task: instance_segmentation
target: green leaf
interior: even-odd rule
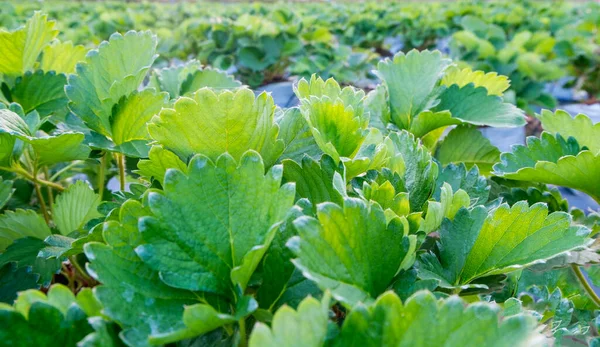
[[[181,86],[184,81],[197,70],[201,70],[201,64],[196,60],[191,60],[182,65],[166,67],[161,69],[153,69],[148,85],[160,91],[168,92],[172,100],[182,95],[181,90]]]
[[[112,126],[112,140],[117,146],[122,145],[128,142],[139,140],[149,140],[149,136],[147,128],[147,123],[151,120],[153,116],[159,113],[163,106],[166,106],[168,99],[167,93],[157,93],[151,89],[147,89],[140,92],[134,92],[117,103],[113,111],[111,120]]]
[[[31,346],[47,346],[57,344],[63,346],[73,346],[93,330],[88,323],[85,313],[76,305],[74,296],[69,289],[61,285],[55,285],[50,288],[47,297],[39,291],[22,292],[15,303],[15,307],[0,307],[0,339],[8,345]]]
[[[454,191],[461,189],[467,193],[471,199],[471,205],[480,204],[478,205],[484,204],[488,201],[490,193],[490,186],[487,180],[484,176],[480,176],[478,168],[474,166],[468,171],[462,162],[460,165],[450,164],[442,169],[437,179],[436,185],[436,189],[433,196],[435,200],[439,200],[441,195],[441,189],[445,183],[449,183]]]
[[[103,233],[106,244],[91,242],[85,245],[84,250],[90,261],[87,268],[89,273],[103,284],[94,289],[95,295],[102,304],[104,314],[121,325],[124,329],[119,336],[129,345],[143,346],[148,344],[148,336],[166,334],[185,329],[182,319],[185,305],[196,303],[198,298],[194,293],[167,286],[160,278],[158,273],[143,263],[135,252],[135,248],[143,242],[141,234],[138,229],[138,219],[151,213],[137,201],[129,200],[122,205],[119,215],[119,220],[106,222]]]
[[[281,307],[274,315],[271,328],[264,324],[259,322],[255,324],[249,342],[249,347],[269,347],[288,346],[301,347],[320,346],[324,345],[327,334],[327,326],[330,301],[330,297],[326,295],[321,302],[311,297],[308,297],[302,301],[296,310],[286,306]]]
[[[138,162],[138,170],[135,172],[149,181],[154,180],[158,180],[163,186],[164,182],[164,178],[167,170],[173,168],[185,172],[187,171],[187,165],[176,155],[174,153],[159,146],[153,146],[149,152],[149,159],[143,159]]]
[[[336,346],[484,346],[504,346],[527,345],[544,338],[535,330],[537,321],[534,317],[522,314],[503,318],[497,305],[481,302],[466,305],[458,296],[438,301],[431,292],[421,291],[412,296],[403,305],[397,296],[390,292],[381,295],[374,304],[367,306],[360,304],[345,318]],[[437,325],[435,329],[431,329],[433,324]]]
[[[234,159],[239,160],[243,153],[250,149],[258,151],[263,156],[267,166],[272,165],[283,151],[283,141],[276,140],[279,128],[274,122],[274,105],[272,97],[264,93],[255,98],[254,93],[247,89],[239,89],[235,91],[221,91],[217,93],[209,89],[201,89],[190,98],[182,97],[176,101],[173,109],[164,109],[148,125],[148,130],[152,138],[164,147],[178,155],[181,159],[186,160],[195,154],[202,154],[214,160],[225,152],[229,153]]]
[[[12,196],[15,190],[13,187],[13,181],[11,180],[6,180],[1,177],[0,178],[0,209],[2,209],[10,199]]]
[[[169,170],[165,176],[164,193],[152,192],[148,195],[149,205],[155,217],[142,218],[140,227],[147,243],[135,249],[144,262],[159,272],[164,283],[177,288],[202,291],[232,297],[234,286],[238,285],[244,289],[271,242],[279,225],[292,205],[294,198],[294,185],[289,183],[281,187],[282,166],[274,166],[264,176],[265,168],[257,152],[249,151],[240,158],[239,164],[228,154],[221,155],[214,164],[209,158],[201,155],[194,157],[190,163],[187,175],[177,170]],[[255,218],[258,214],[264,218]]]
[[[411,50],[408,54],[398,53],[391,59],[387,58],[379,63],[377,67],[377,73],[386,87],[389,96],[390,114],[391,120],[399,129],[408,129],[414,117],[430,107],[431,96],[433,91],[446,68],[450,63],[450,59],[445,59],[439,51],[423,51]]]
[[[445,74],[441,81],[442,85],[449,87],[454,84],[461,88],[471,83],[473,83],[475,87],[484,87],[487,91],[488,95],[493,95],[502,96],[504,91],[506,91],[510,86],[510,82],[506,76],[500,75],[496,72],[485,73],[484,71],[473,71],[469,68],[460,69],[456,66],[452,66],[446,70]]]
[[[296,195],[297,199],[304,198],[308,199],[313,206],[323,202],[331,202],[341,205],[345,194],[345,182],[343,165],[337,165],[331,157],[324,155],[319,162],[308,156],[304,156],[300,165],[293,160],[283,160],[283,177],[286,182],[294,182],[296,187]]]
[[[54,71],[59,74],[70,74],[75,73],[76,64],[79,62],[84,60],[86,55],[86,50],[84,46],[80,45],[73,45],[73,43],[69,41],[65,42],[54,41],[49,45],[44,48],[40,65],[40,69],[46,71]]]
[[[2,215],[0,215],[0,251],[4,251],[14,240],[28,236],[43,240],[52,233],[41,215],[39,215],[32,210],[23,210],[19,209],[15,211],[7,211]]]
[[[457,164],[464,163],[468,169],[476,165],[482,174],[489,174],[494,164],[499,161],[500,151],[486,138],[476,128],[467,126],[459,126],[449,132],[442,142],[438,146],[436,156],[440,163],[445,166],[451,163]]]
[[[477,278],[510,272],[545,260],[560,254],[583,246],[587,243],[589,230],[581,226],[571,226],[571,216],[563,212],[548,213],[546,204],[538,203],[529,207],[527,202],[521,201],[510,207],[505,204],[490,212],[483,206],[476,207],[472,210],[462,209],[456,214],[453,221],[446,219],[442,224],[438,246],[440,250],[439,260],[432,254],[426,254],[421,260],[419,271],[420,278],[437,278],[441,280],[440,287],[453,287],[467,285]]]
[[[498,176],[513,180],[544,183],[567,187],[579,190],[591,196],[595,201],[600,201],[600,187],[596,179],[600,173],[600,154],[594,155],[590,150],[582,150],[576,140],[571,137],[566,141],[561,135],[553,136],[545,131],[540,138],[531,137],[527,138],[527,146],[513,146],[513,153],[502,153],[500,162],[493,166],[494,174]]]
[[[58,35],[58,31],[54,29],[55,21],[47,21],[47,16],[37,10],[30,19],[26,22],[25,26],[11,32],[0,30],[0,54],[3,58],[0,64],[0,74],[8,76],[15,77],[23,74],[27,71],[33,69],[38,57],[46,45]]]
[[[410,266],[415,248],[416,239],[408,236],[407,225],[399,218],[394,218],[387,224],[383,209],[377,203],[368,203],[362,200],[353,198],[345,198],[343,207],[332,203],[323,203],[318,205],[316,218],[305,216],[293,221],[299,235],[290,239],[288,246],[299,257],[292,262],[302,271],[304,276],[312,280],[323,290],[330,289],[334,298],[350,306],[371,300],[383,292],[389,287],[394,276],[405,266]]]
[[[494,95],[488,95],[488,91],[483,87],[476,87],[472,84],[461,87],[455,84],[449,87],[442,92],[439,97],[439,103],[431,110],[435,112],[449,111],[453,118],[457,119],[463,122],[475,125],[482,125],[498,127],[517,127],[526,125],[526,119],[522,110],[511,104],[505,103],[501,97]]]
[[[28,72],[16,79],[14,88],[11,92],[12,101],[20,104],[26,114],[35,110],[43,117],[55,113],[66,113],[66,108],[68,101],[64,91],[67,79],[64,74],[58,74],[52,71],[48,72],[38,70],[34,72]]]
[[[216,69],[204,68],[204,69],[195,71],[187,76],[181,85],[181,95],[191,94],[202,88],[208,88],[216,90],[225,89],[235,89],[242,86],[241,82],[237,81],[232,75],[227,74],[227,73]]]
[[[61,259],[46,259],[37,256],[41,249],[45,247],[44,241],[33,237],[18,238],[0,254],[0,267],[13,262],[19,267],[30,267],[33,274],[39,274],[38,284],[42,286],[47,287],[51,282],[54,274],[59,272],[61,267]]]
[[[391,133],[386,139],[385,143],[391,156],[388,166],[402,178],[406,189],[409,194],[411,211],[421,211],[425,203],[431,196],[435,188],[435,184],[438,173],[438,169],[437,164],[432,161],[431,155],[427,149],[420,144],[418,140],[411,134],[405,131]]]
[[[66,235],[72,232],[81,229],[88,221],[102,216],[97,210],[100,203],[100,197],[83,181],[79,181],[70,186],[61,194],[57,197],[56,202],[53,206],[53,220],[62,235]]]
[[[541,114],[536,117],[541,121],[544,130],[554,134],[559,134],[565,138],[574,137],[580,146],[586,146],[591,151],[596,154],[600,151],[600,123],[593,124],[590,118],[583,114],[579,114],[573,117],[567,112],[560,110],[556,110],[554,114],[548,110],[542,110]]]
[[[69,76],[65,90],[70,102],[70,109],[87,124],[90,129],[110,138],[112,134],[112,109],[121,99],[135,91],[145,78],[148,70],[156,58],[155,51],[157,41],[156,36],[148,31],[144,32],[129,31],[124,35],[116,33],[111,36],[108,42],[103,42],[98,49],[88,52],[85,61],[77,65],[77,73]]]
[[[38,283],[39,275],[32,273],[30,267],[19,267],[16,263],[12,262],[0,267],[0,288],[3,288],[0,291],[0,311],[2,307],[1,303],[7,303],[12,304],[17,297],[17,293],[25,290],[39,287]]]
[[[6,109],[0,109],[0,133],[8,134],[22,140],[30,145],[37,157],[37,162],[38,166],[50,165],[61,162],[87,159],[91,150],[90,148],[82,143],[84,139],[84,134],[80,133],[67,132],[49,136],[43,136],[37,137],[32,134],[26,122],[16,113]],[[59,151],[55,150],[58,148],[62,149]]]
[[[302,114],[299,108],[293,107],[285,110],[281,118],[277,120],[280,130],[278,136],[284,143],[285,149],[279,160],[290,159],[300,163],[305,154],[315,159],[321,156],[322,152],[312,135],[311,129]]]
[[[441,189],[440,201],[429,201],[428,206],[427,213],[423,222],[419,228],[426,233],[430,233],[437,230],[441,226],[442,222],[445,218],[452,220],[460,208],[469,207],[470,203],[471,203],[470,198],[466,192],[460,189],[454,192],[450,184],[445,183]]]

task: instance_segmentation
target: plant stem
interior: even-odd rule
[[[2,167],[0,165],[0,170],[6,171],[13,172],[22,176],[29,180],[34,181],[42,185],[51,187],[59,191],[64,191],[65,189],[64,187],[56,183],[44,180],[44,179],[35,178],[34,175],[31,174],[23,169],[19,167],[18,168]]]
[[[100,166],[98,176],[98,183],[97,181],[98,187],[98,193],[100,197],[101,201],[102,200],[104,192],[105,180],[105,172],[106,158],[106,154],[104,154],[100,159]]]
[[[93,280],[81,266],[77,261],[76,256],[72,256],[68,258],[70,262],[76,270],[80,273],[82,277],[88,281],[93,281]]]
[[[48,197],[49,201],[49,206],[51,214],[55,213],[54,212],[53,210],[54,200],[52,189],[50,186],[46,186],[47,190]],[[44,167],[44,177],[47,179],[49,175],[48,168],[46,167]]]
[[[54,181],[60,177],[60,175],[61,175],[70,169],[74,167],[79,164],[79,161],[74,161],[57,172],[52,176],[49,179],[49,181]]]
[[[37,173],[38,175],[37,168],[37,163],[34,163],[34,171],[32,177],[32,179],[40,207],[42,211],[45,220],[48,225],[50,221],[50,218],[45,201],[42,194],[39,183],[38,182]]]
[[[119,170],[120,186],[120,190],[123,191],[125,190],[125,155],[123,154],[116,154],[116,158],[118,163]]]
[[[571,264],[571,267],[573,270],[580,283],[581,283],[585,290],[592,300],[596,305],[596,306],[600,307],[600,299],[590,284],[587,280],[585,276],[582,272],[578,264]]]
[[[239,347],[246,347],[247,345],[246,332],[245,319],[243,318],[238,321],[240,337]]]

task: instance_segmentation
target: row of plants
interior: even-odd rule
[[[371,73],[380,58],[390,56],[398,50],[404,51],[441,48],[463,66],[486,72],[497,72],[509,76],[512,82],[509,94],[512,102],[530,113],[540,107],[554,108],[557,102],[544,86],[552,81],[587,93],[590,102],[594,102],[600,90],[597,77],[600,71],[598,58],[600,7],[594,3],[542,2],[520,1],[515,2],[454,2],[409,4],[372,2],[339,4],[303,3],[291,4],[145,3],[138,4],[112,3],[28,3],[6,4],[4,13],[0,18],[0,25],[10,29],[19,27],[40,5],[63,24],[64,31],[60,39],[91,47],[107,39],[114,31],[143,30],[150,29],[158,34],[160,41],[158,49],[164,64],[173,59],[184,61],[195,58],[205,65],[229,71],[245,84],[254,87],[295,76],[307,78],[318,72],[323,78],[334,77],[342,84],[370,88],[376,84],[376,77]]]
[[[502,155],[475,127],[517,127],[525,124],[525,112],[503,99],[510,84],[506,76],[460,68],[438,51],[412,50],[380,61],[375,72],[382,82],[369,92],[314,75],[294,84],[300,106],[278,109],[269,93],[256,94],[224,72],[204,67],[196,60],[169,67],[155,67],[159,42],[151,31],[116,33],[85,56],[80,47],[56,40],[59,34],[47,16],[37,11],[20,30],[0,34],[4,58],[1,63],[3,106],[0,110],[0,205],[0,341],[8,345],[127,346],[163,345],[280,346],[366,345],[529,346],[577,343],[597,345],[600,299],[593,286],[600,280],[596,239],[600,226],[600,214],[570,208],[554,185],[574,188],[600,202],[600,127],[584,115],[545,111],[537,115],[546,132]]]

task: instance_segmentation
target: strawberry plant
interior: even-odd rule
[[[6,58],[0,65],[4,95],[0,116],[0,340],[9,345],[37,346],[60,343],[65,346],[126,345],[322,346],[326,345],[495,346],[562,344],[570,341],[597,344],[598,274],[597,234],[600,224],[598,212],[571,209],[554,185],[579,190],[600,203],[600,126],[586,116],[544,110],[538,116],[546,132],[503,154],[478,131],[477,126],[516,128],[525,125],[525,112],[504,100],[511,81],[504,75],[459,67],[438,51],[410,51],[379,61],[376,73],[382,82],[369,92],[314,75],[293,85],[299,106],[279,109],[269,93],[255,93],[228,74],[193,60],[170,66],[156,66],[158,39],[150,30],[116,33],[83,56],[74,54],[84,48],[57,41],[53,22],[36,12],[23,28],[0,33]],[[35,85],[18,87],[28,79]]]

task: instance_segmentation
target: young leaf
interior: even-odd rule
[[[274,315],[271,328],[260,322],[255,325],[250,338],[249,347],[267,347],[290,346],[298,347],[321,346],[324,344],[327,334],[327,326],[330,301],[330,297],[326,295],[321,302],[311,297],[308,297],[302,301],[296,311],[287,306],[281,307]]]
[[[290,239],[288,246],[299,257],[292,262],[303,272],[304,276],[317,283],[321,289],[330,289],[335,298],[350,306],[360,302],[370,301],[388,288],[394,276],[405,266],[409,266],[414,253],[416,240],[413,236],[409,237],[407,227],[400,217],[393,218],[388,224],[383,210],[377,203],[368,203],[363,200],[345,197],[343,207],[329,202],[318,205],[316,218],[305,216],[293,221],[299,235]]]
[[[169,170],[165,178],[164,193],[151,192],[148,198],[150,208],[155,216],[143,218],[139,223],[146,242],[135,249],[144,262],[159,272],[164,283],[177,288],[214,293],[232,298],[235,285],[244,289],[272,240],[279,225],[294,202],[294,185],[289,183],[281,187],[282,166],[273,166],[266,175],[263,161],[255,151],[249,151],[242,156],[238,164],[228,153],[217,158],[216,163],[201,155],[194,157],[190,163],[187,175],[178,170]],[[263,218],[255,218],[258,214]]]
[[[374,304],[367,306],[360,304],[347,316],[337,341],[337,346],[379,346],[383,345],[398,346],[495,346],[530,345],[545,339],[535,330],[537,321],[534,317],[522,314],[504,318],[496,305],[482,302],[466,305],[459,297],[454,296],[438,302],[431,292],[421,291],[412,296],[403,304],[395,294],[389,292],[380,296]],[[433,321],[436,325],[436,329],[430,329]]]
[[[521,201],[509,207],[506,203],[489,213],[485,207],[478,206],[471,210],[460,209],[452,221],[446,219],[442,224],[439,245],[439,260],[432,254],[424,255],[419,266],[419,278],[434,278],[440,280],[440,286],[451,288],[467,285],[477,278],[509,272],[546,260],[567,251],[583,246],[587,243],[589,230],[581,226],[571,226],[571,216],[563,212],[556,212],[549,215],[547,205],[540,203],[528,206],[527,202]]]
[[[264,93],[255,98],[254,93],[247,89],[240,89],[233,92],[229,91],[221,91],[217,93],[209,89],[201,89],[190,98],[184,97],[180,98],[176,101],[173,109],[163,109],[158,116],[154,117],[147,127],[151,137],[166,149],[170,150],[185,160],[196,154],[202,154],[215,161],[221,154],[228,152],[234,159],[239,160],[243,153],[250,149],[257,151],[263,155],[266,165],[271,167],[283,150],[283,142],[276,139],[279,128],[274,122],[274,105],[272,97]]]
[[[443,168],[442,169],[437,179],[435,191],[433,195],[434,199],[439,200],[441,195],[441,189],[445,183],[449,183],[454,191],[461,189],[465,191],[472,200],[472,204],[484,204],[488,201],[490,193],[490,186],[484,176],[480,176],[478,170],[475,166],[469,170],[467,170],[465,165],[461,163],[460,165],[451,164]]]
[[[84,181],[79,181],[70,186],[61,194],[57,197],[56,202],[53,206],[53,220],[62,235],[66,235],[83,227],[86,223],[92,219],[103,216],[97,210],[100,203],[100,198]]]
[[[136,90],[146,76],[148,70],[156,58],[155,51],[157,41],[156,36],[148,32],[140,32],[130,31],[123,35],[116,33],[111,36],[108,42],[103,42],[97,50],[93,50],[88,53],[84,62],[77,65],[77,73],[69,76],[65,90],[70,102],[70,109],[94,131],[110,138],[112,134],[112,109],[121,99]]]
[[[7,76],[14,77],[21,75],[30,70],[33,69],[38,57],[46,45],[58,35],[58,31],[54,29],[55,21],[47,21],[47,16],[37,10],[30,19],[26,22],[25,26],[10,32],[3,30],[0,31],[0,54],[3,58],[0,64],[0,73]]]

